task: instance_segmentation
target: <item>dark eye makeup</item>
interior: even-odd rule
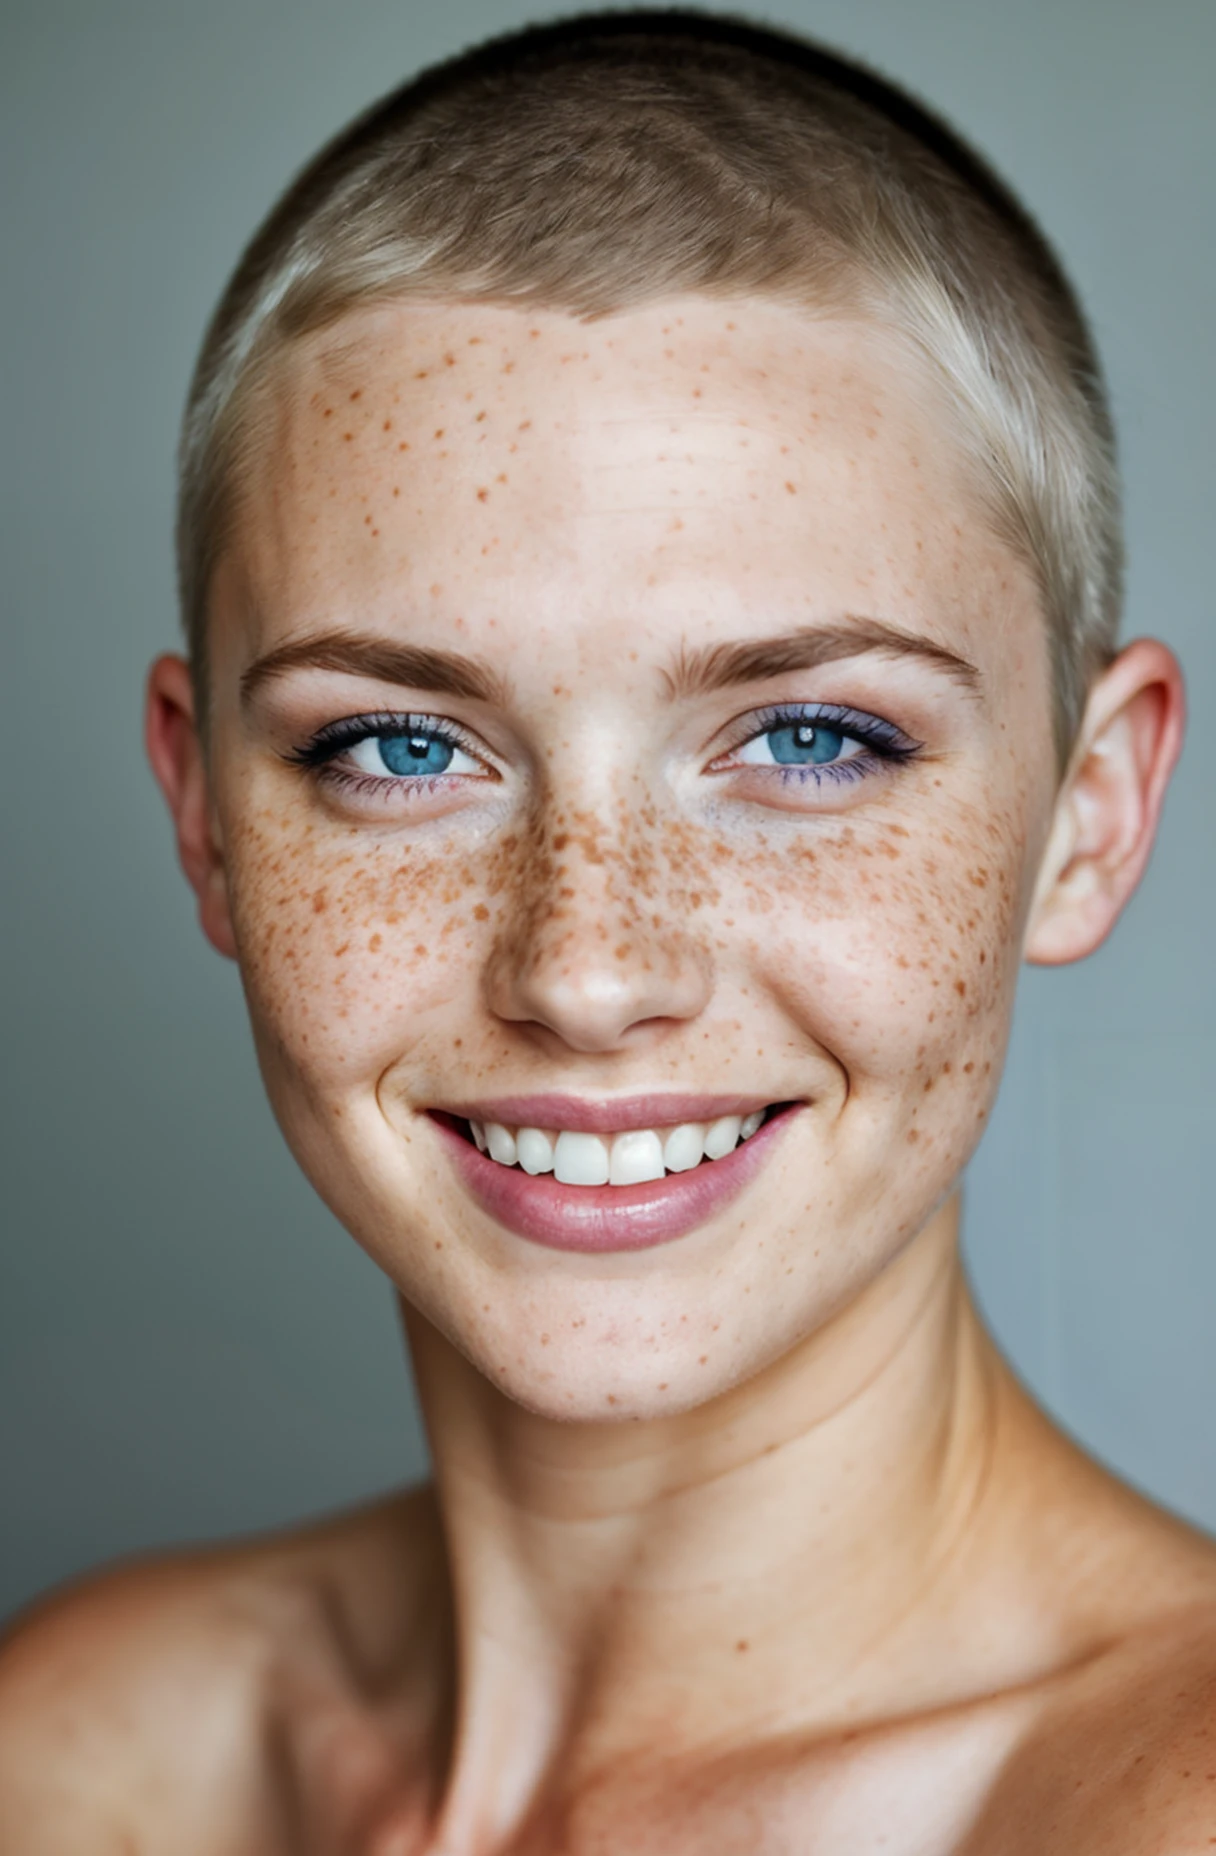
[[[893,723],[851,706],[819,703],[798,703],[771,706],[739,718],[735,743],[712,762],[710,771],[729,772],[745,766],[776,774],[785,782],[855,782],[876,771],[881,763],[901,764],[920,754],[923,746]]]
[[[494,777],[474,739],[448,718],[383,711],[343,718],[325,726],[304,743],[287,751],[284,758],[332,786],[370,792],[423,788],[430,791],[438,780],[462,777]]]
[[[770,706],[741,716],[733,728],[734,741],[711,761],[706,771],[719,775],[742,772],[788,783],[855,783],[887,765],[905,763],[921,752],[923,746],[891,722],[849,706],[817,702]],[[477,740],[448,718],[429,715],[381,711],[336,719],[283,757],[332,787],[379,795],[424,792],[459,778],[497,779]]]

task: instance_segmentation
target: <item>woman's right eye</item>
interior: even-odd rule
[[[419,730],[406,733],[371,733],[345,750],[346,765],[365,775],[389,779],[416,776],[480,774],[483,768],[454,741],[437,733]]]
[[[311,739],[288,753],[287,760],[309,771],[318,782],[332,788],[381,800],[416,797],[440,790],[459,780],[495,778],[494,772],[457,725],[444,718],[385,713],[345,717],[322,728]]]

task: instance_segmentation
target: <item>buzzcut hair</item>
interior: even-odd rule
[[[1093,675],[1113,654],[1121,604],[1122,542],[1113,428],[1096,352],[1077,300],[1043,234],[1001,181],[943,122],[872,73],[801,40],[730,19],[681,11],[582,16],[505,36],[425,72],[375,105],[319,153],[277,203],[243,254],[208,327],[189,394],[181,439],[177,538],[181,608],[200,707],[207,710],[207,609],[214,571],[229,541],[240,471],[253,443],[276,359],[292,344],[358,309],[392,301],[481,303],[565,311],[588,321],[673,295],[752,296],[870,320],[901,337],[941,387],[988,516],[1037,576],[1047,631],[1057,753],[1067,759]]]

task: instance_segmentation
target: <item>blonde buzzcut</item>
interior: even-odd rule
[[[292,344],[359,308],[390,301],[483,302],[565,311],[589,320],[676,294],[754,296],[873,319],[905,340],[942,387],[990,520],[1036,573],[1047,630],[1057,750],[1066,759],[1094,672],[1112,656],[1121,608],[1122,544],[1113,430],[1096,353],[1076,298],[1043,236],[1005,186],[942,122],[874,75],[798,39],[718,17],[687,13],[628,12],[582,17],[510,35],[429,70],[388,96],[328,145],[296,179],[252,239],[212,316],[188,396],[179,457],[178,564],[183,620],[201,707],[207,707],[207,604],[274,362]]]

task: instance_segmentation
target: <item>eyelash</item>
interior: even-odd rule
[[[783,785],[813,783],[817,788],[826,782],[849,785],[874,773],[880,764],[897,765],[910,761],[922,752],[923,744],[912,739],[894,724],[872,714],[845,705],[806,703],[766,707],[741,719],[739,736],[711,765],[724,772],[737,770],[722,763],[732,754],[771,731],[784,727],[821,726],[861,743],[868,752],[838,763],[792,764],[762,770],[770,777],[778,773]]]
[[[484,754],[473,738],[445,717],[385,711],[344,718],[326,725],[308,741],[284,755],[289,762],[313,774],[320,782],[354,793],[372,796],[406,793],[413,799],[465,775],[371,775],[335,765],[338,755],[378,736],[418,734],[438,739],[484,763]]]
[[[923,748],[895,725],[869,713],[846,706],[830,704],[795,704],[767,707],[741,718],[736,739],[711,764],[710,771],[739,771],[727,763],[730,755],[777,728],[820,725],[862,744],[868,752],[838,763],[792,764],[748,770],[781,777],[782,784],[851,784],[874,773],[880,764],[897,765],[912,760]],[[477,760],[484,759],[477,742],[447,718],[410,713],[376,712],[342,719],[326,725],[307,742],[288,751],[285,758],[327,784],[364,795],[409,794],[412,799],[463,775],[371,775],[336,766],[338,755],[377,735],[419,734],[439,739]]]

